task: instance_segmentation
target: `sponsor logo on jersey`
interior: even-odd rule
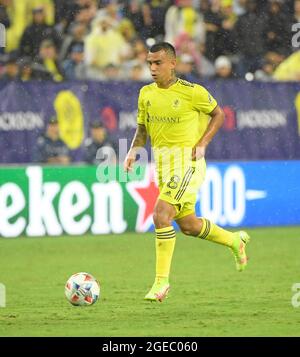
[[[148,112],[147,114],[147,122],[150,123],[162,123],[177,124],[180,122],[180,118],[178,117],[172,117],[162,116],[150,115]]]

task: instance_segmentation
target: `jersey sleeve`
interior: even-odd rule
[[[137,123],[138,124],[146,125],[145,124],[145,115],[146,115],[144,103],[143,92],[141,88],[139,95],[138,102]]]
[[[208,114],[210,113],[215,109],[218,104],[214,97],[203,87],[199,85],[195,85],[194,90],[192,102],[193,102],[193,106],[196,110],[206,113],[204,114]]]

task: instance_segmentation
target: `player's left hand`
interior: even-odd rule
[[[203,158],[204,158],[205,154],[206,148],[205,146],[197,146],[193,148],[192,155],[192,160],[194,161],[199,160]]]

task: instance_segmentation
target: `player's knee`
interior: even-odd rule
[[[169,207],[164,207],[164,205],[158,204],[154,209],[153,216],[153,220],[156,227],[157,228],[161,228],[166,227],[171,225],[172,219],[170,211],[168,208]]]
[[[155,210],[153,214],[153,221],[155,225],[156,228],[161,228],[166,227],[172,224],[167,214],[163,212],[156,210]]]

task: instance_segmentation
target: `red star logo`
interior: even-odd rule
[[[140,232],[144,232],[148,230],[153,223],[153,212],[156,201],[159,194],[159,190],[155,181],[155,170],[153,165],[148,165],[145,171],[145,175],[143,181],[134,181],[127,184],[127,189],[138,205],[139,206],[136,225],[136,230]]]

